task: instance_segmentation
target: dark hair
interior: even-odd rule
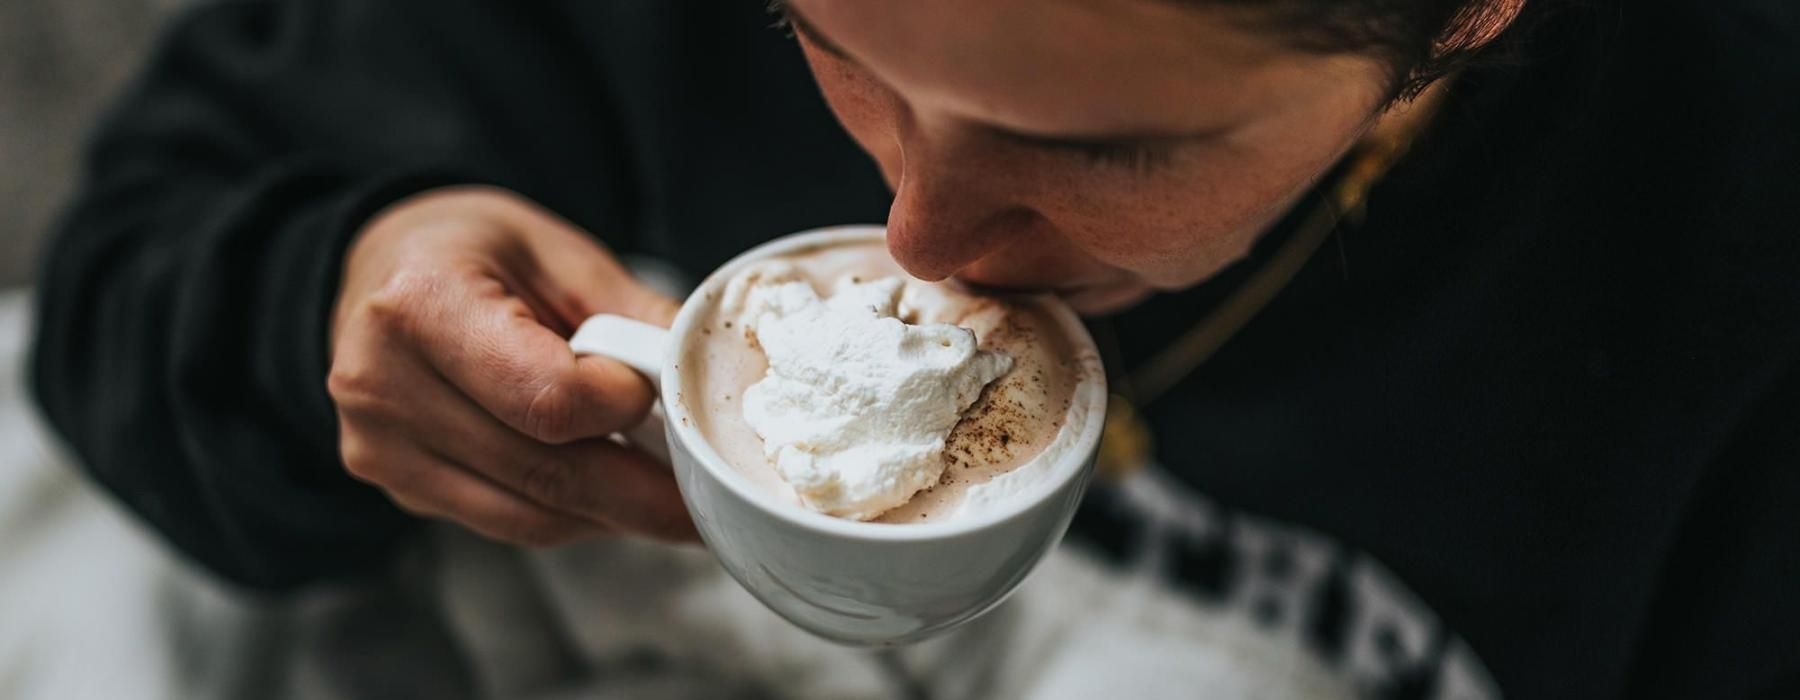
[[[1230,8],[1254,29],[1274,32],[1297,49],[1326,53],[1351,52],[1372,54],[1385,61],[1392,70],[1391,94],[1401,98],[1412,97],[1434,81],[1458,69],[1484,53],[1496,52],[1495,41],[1523,9],[1526,0],[1173,0],[1181,4]]]

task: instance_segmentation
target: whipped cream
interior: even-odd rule
[[[763,440],[764,451],[779,476],[794,488],[803,505],[826,514],[863,521],[908,501],[915,493],[936,483],[944,470],[943,451],[947,435],[987,385],[1011,369],[1011,357],[979,349],[973,331],[944,323],[909,324],[901,320],[906,279],[891,276],[872,280],[839,279],[829,298],[821,298],[797,267],[784,261],[770,261],[745,270],[730,281],[721,304],[726,313],[734,315],[768,358],[767,374],[743,395],[743,418]]]

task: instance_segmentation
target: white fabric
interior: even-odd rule
[[[175,568],[145,533],[80,480],[53,446],[29,405],[24,379],[29,297],[19,291],[0,294],[0,622],[0,697],[21,699],[179,697],[188,690],[187,682],[217,671],[204,662],[180,664],[165,641],[173,613],[201,611],[218,601],[216,589]],[[221,626],[212,641],[228,642],[229,628]],[[182,602],[170,597],[171,591],[181,591]],[[175,673],[184,664],[193,673]]]

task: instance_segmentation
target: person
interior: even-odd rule
[[[667,470],[606,438],[648,411],[652,390],[621,364],[571,355],[563,341],[584,316],[605,311],[666,324],[677,302],[630,274],[626,259],[664,259],[691,280],[756,242],[819,225],[885,220],[890,252],[910,275],[992,288],[1052,290],[1089,315],[1150,450],[1090,494],[1072,538],[1101,560],[1153,570],[1162,589],[1241,618],[1378,695],[1453,697],[1795,697],[1800,689],[1800,276],[1796,14],[1783,3],[1523,0],[994,0],[790,0],[788,32],[750,2],[453,3],[264,0],[200,5],[170,29],[151,63],[94,135],[85,177],[45,261],[33,379],[42,407],[93,477],[190,560],[241,586],[282,592],[388,565],[430,519],[531,548],[620,536],[689,541],[694,534]],[[1371,174],[1355,157],[1376,141],[1406,148]],[[1225,340],[1182,356],[1194,328],[1214,328]],[[1241,323],[1211,326],[1219,308],[1248,309]]]

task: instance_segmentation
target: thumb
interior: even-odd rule
[[[615,314],[665,327],[670,326],[681,302],[653,289],[631,274],[612,252],[591,234],[568,222],[540,210],[532,235],[527,236],[532,253],[558,301],[553,305],[564,314],[571,327],[595,314]]]

